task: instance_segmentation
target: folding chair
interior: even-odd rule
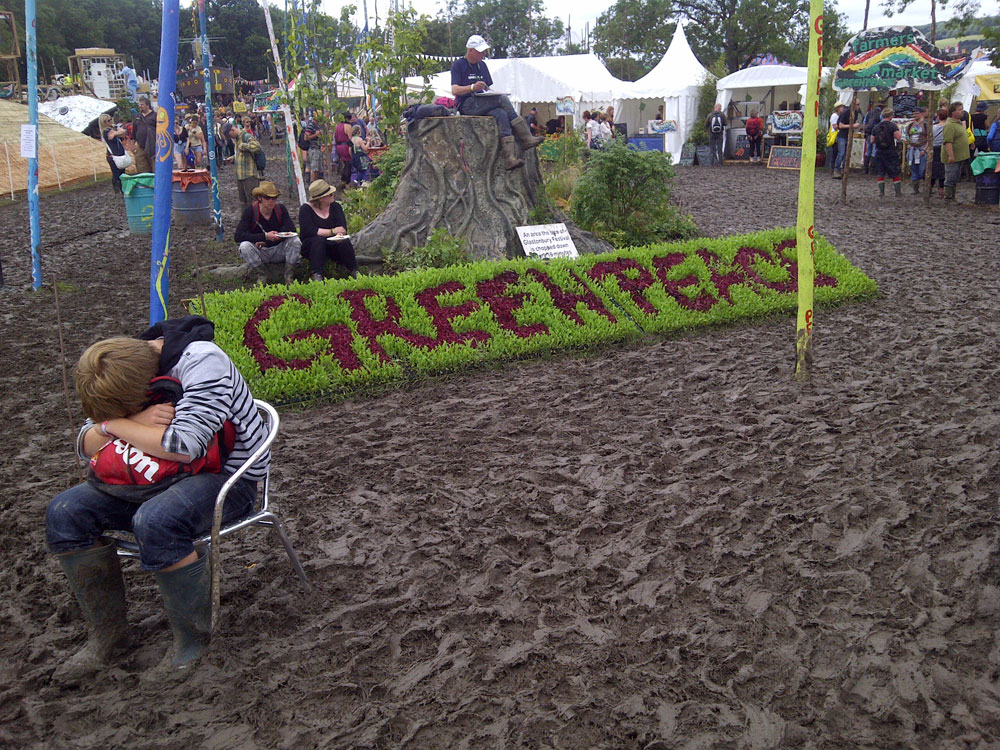
[[[282,544],[294,569],[307,591],[311,590],[304,570],[295,552],[282,522],[274,512],[269,509],[270,464],[258,492],[259,508],[240,520],[223,527],[221,521],[224,502],[231,488],[256,461],[269,449],[278,432],[279,417],[275,409],[267,402],[255,398],[254,403],[260,413],[267,431],[266,438],[257,449],[224,484],[217,495],[212,533],[194,541],[194,546],[207,548],[211,553],[214,539],[215,549],[213,564],[217,561],[219,542],[221,538],[255,525],[273,528]],[[119,557],[139,559],[139,544],[133,539],[114,538]],[[213,630],[217,621],[219,606],[219,566],[214,564],[212,573],[213,599],[213,612],[212,616]]]

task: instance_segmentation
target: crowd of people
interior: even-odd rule
[[[1000,152],[1000,111],[990,123],[987,102],[978,102],[971,116],[960,101],[943,102],[936,112],[929,114],[926,108],[917,106],[903,130],[893,119],[896,114],[891,107],[875,103],[863,117],[851,114],[846,105],[838,105],[830,117],[831,132],[836,131],[833,167],[833,179],[841,179],[844,171],[850,131],[859,131],[863,142],[863,167],[866,174],[875,172],[880,196],[885,196],[885,180],[891,180],[896,197],[902,194],[902,157],[910,176],[912,192],[918,194],[927,175],[928,159],[930,154],[930,189],[946,200],[955,200],[957,187],[968,170],[969,162],[976,153]],[[1000,173],[1000,161],[995,169]]]

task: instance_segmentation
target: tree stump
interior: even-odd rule
[[[475,259],[504,259],[524,256],[515,227],[527,225],[536,201],[544,189],[537,150],[531,149],[523,153],[524,168],[505,170],[496,121],[491,117],[454,116],[419,119],[409,128],[406,162],[393,200],[381,215],[354,236],[353,245],[360,256],[381,257],[383,250],[406,252],[424,244],[435,229],[444,228],[454,236],[468,239],[468,254]],[[565,221],[579,252],[606,252],[612,249],[611,245],[578,228],[560,211],[553,209],[555,221]]]

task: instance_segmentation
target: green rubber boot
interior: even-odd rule
[[[884,181],[879,181],[878,184],[880,198],[885,196],[885,185]]]
[[[170,572],[156,571],[155,577],[159,586],[174,639],[170,663],[175,669],[184,669],[194,664],[207,648],[211,638],[211,574],[207,555],[203,555],[195,562]]]
[[[80,681],[106,665],[116,656],[124,652],[128,645],[126,614],[126,601],[124,583],[115,547],[109,544],[81,551],[59,554],[57,558],[68,580],[70,589],[78,601],[83,618],[88,627],[88,640],[83,648],[60,665],[53,674],[53,680],[69,684]]]
[[[894,192],[896,198],[901,197],[902,193],[901,186],[901,181],[897,180],[893,182],[894,188]]]

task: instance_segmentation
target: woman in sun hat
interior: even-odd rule
[[[353,277],[358,276],[358,267],[353,246],[347,234],[345,214],[341,205],[335,201],[335,189],[322,179],[312,181],[308,188],[309,201],[301,206],[299,215],[300,235],[302,240],[303,252],[309,259],[312,280],[323,280],[324,267],[328,258],[346,267]],[[332,237],[345,237],[338,240]]]

